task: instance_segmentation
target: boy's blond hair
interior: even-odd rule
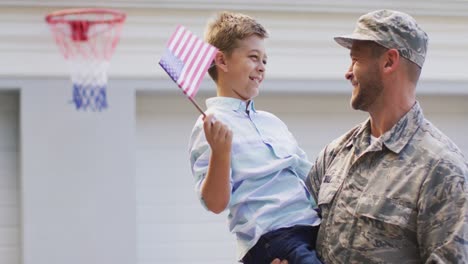
[[[208,23],[205,32],[205,41],[219,49],[222,52],[228,56],[230,56],[233,50],[238,47],[238,40],[244,39],[253,35],[257,35],[261,38],[268,38],[268,33],[264,27],[253,18],[244,14],[224,11],[219,13],[215,19]],[[213,80],[217,82],[217,72],[216,67],[210,67],[208,72]]]

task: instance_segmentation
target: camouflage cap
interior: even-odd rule
[[[389,10],[378,10],[366,14],[360,17],[352,34],[333,38],[336,42],[344,47],[350,49],[354,40],[363,40],[372,41],[388,49],[397,49],[401,56],[409,60],[422,67],[425,59],[428,41],[428,36],[417,24],[414,18],[402,12]]]

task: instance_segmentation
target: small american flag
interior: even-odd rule
[[[178,26],[176,30],[170,38],[165,52],[159,62],[160,65],[167,73],[178,85],[188,97],[192,99],[196,94],[203,78],[212,62],[217,50],[214,46],[204,42],[194,35],[183,26]]]

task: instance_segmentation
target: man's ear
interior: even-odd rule
[[[384,60],[384,66],[383,71],[386,72],[394,72],[398,67],[400,63],[400,55],[397,49],[390,49],[385,53]]]
[[[214,58],[215,63],[222,71],[227,72],[228,68],[227,69],[227,64],[226,57],[224,53],[218,50]]]

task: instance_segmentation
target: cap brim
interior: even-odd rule
[[[355,33],[351,34],[337,37],[334,37],[334,40],[340,45],[348,49],[351,49],[352,45],[355,40],[366,41],[374,41],[376,40],[367,35],[363,35]]]

